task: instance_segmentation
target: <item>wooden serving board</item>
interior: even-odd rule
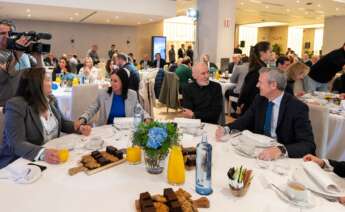
[[[115,162],[111,163],[108,164],[92,170],[87,170],[84,172],[88,175],[92,175],[107,169],[118,165],[123,163],[127,160],[124,158],[120,160]]]
[[[104,166],[94,169],[90,170],[85,167],[81,163],[79,164],[80,166],[72,168],[68,170],[69,175],[72,176],[80,172],[84,172],[83,171],[89,176],[97,173],[117,165],[124,163],[127,160],[124,158],[115,162],[110,163]]]

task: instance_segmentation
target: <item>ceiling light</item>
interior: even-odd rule
[[[306,11],[305,14],[308,15],[310,13]]]
[[[137,22],[138,25],[142,24],[140,23],[142,22]]]
[[[119,19],[119,16],[115,16],[115,19]]]
[[[257,0],[250,0],[250,2],[254,3],[261,4],[261,1]]]
[[[268,7],[270,6],[265,6],[266,9],[270,8]]]
[[[72,21],[74,18],[73,17],[70,17],[68,18]]]
[[[26,12],[29,13],[32,11],[30,9],[26,9]]]
[[[341,3],[345,3],[345,0],[332,0],[335,2]]]
[[[304,10],[304,8],[298,8],[298,10]]]
[[[105,21],[108,23],[111,21],[108,19]]]
[[[154,20],[151,18],[148,20],[151,22]]]
[[[73,14],[76,16],[79,16],[79,13],[77,12]]]
[[[31,18],[31,14],[28,14],[27,17]]]
[[[244,4],[244,2],[242,2],[239,4],[243,6]]]
[[[317,7],[321,7],[320,3],[319,5],[318,3]]]
[[[334,9],[337,11],[339,11],[339,8]]]
[[[286,9],[287,12],[290,12],[290,9]]]
[[[268,27],[279,26],[288,25],[287,23],[279,22],[260,22],[262,23],[258,23],[250,24],[243,25],[241,26],[252,27]]]
[[[301,1],[297,0],[296,3],[301,3],[299,2]]]

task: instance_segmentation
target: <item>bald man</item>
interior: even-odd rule
[[[204,63],[199,63],[194,66],[192,71],[192,75],[195,80],[194,82],[187,85],[183,90],[183,116],[186,118],[192,118],[201,119],[202,122],[217,124],[222,110],[222,95],[221,86],[215,82],[209,81],[209,77],[208,66]]]

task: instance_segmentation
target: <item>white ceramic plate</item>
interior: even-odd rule
[[[307,191],[307,195],[308,197],[306,201],[296,201],[288,199],[286,196],[276,189],[274,189],[278,196],[284,201],[292,205],[303,208],[311,208],[315,207],[316,203],[315,197],[313,196],[311,192]],[[285,184],[283,185],[277,186],[284,192],[288,195],[286,191],[287,189]]]

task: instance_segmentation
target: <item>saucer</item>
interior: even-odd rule
[[[307,197],[308,197],[306,201],[291,200],[289,199],[282,193],[276,189],[274,189],[275,191],[282,200],[292,205],[302,208],[311,208],[315,207],[316,203],[316,199],[315,198],[311,193],[311,192],[307,190]],[[287,185],[280,185],[279,188],[287,195],[288,195],[287,190]]]

